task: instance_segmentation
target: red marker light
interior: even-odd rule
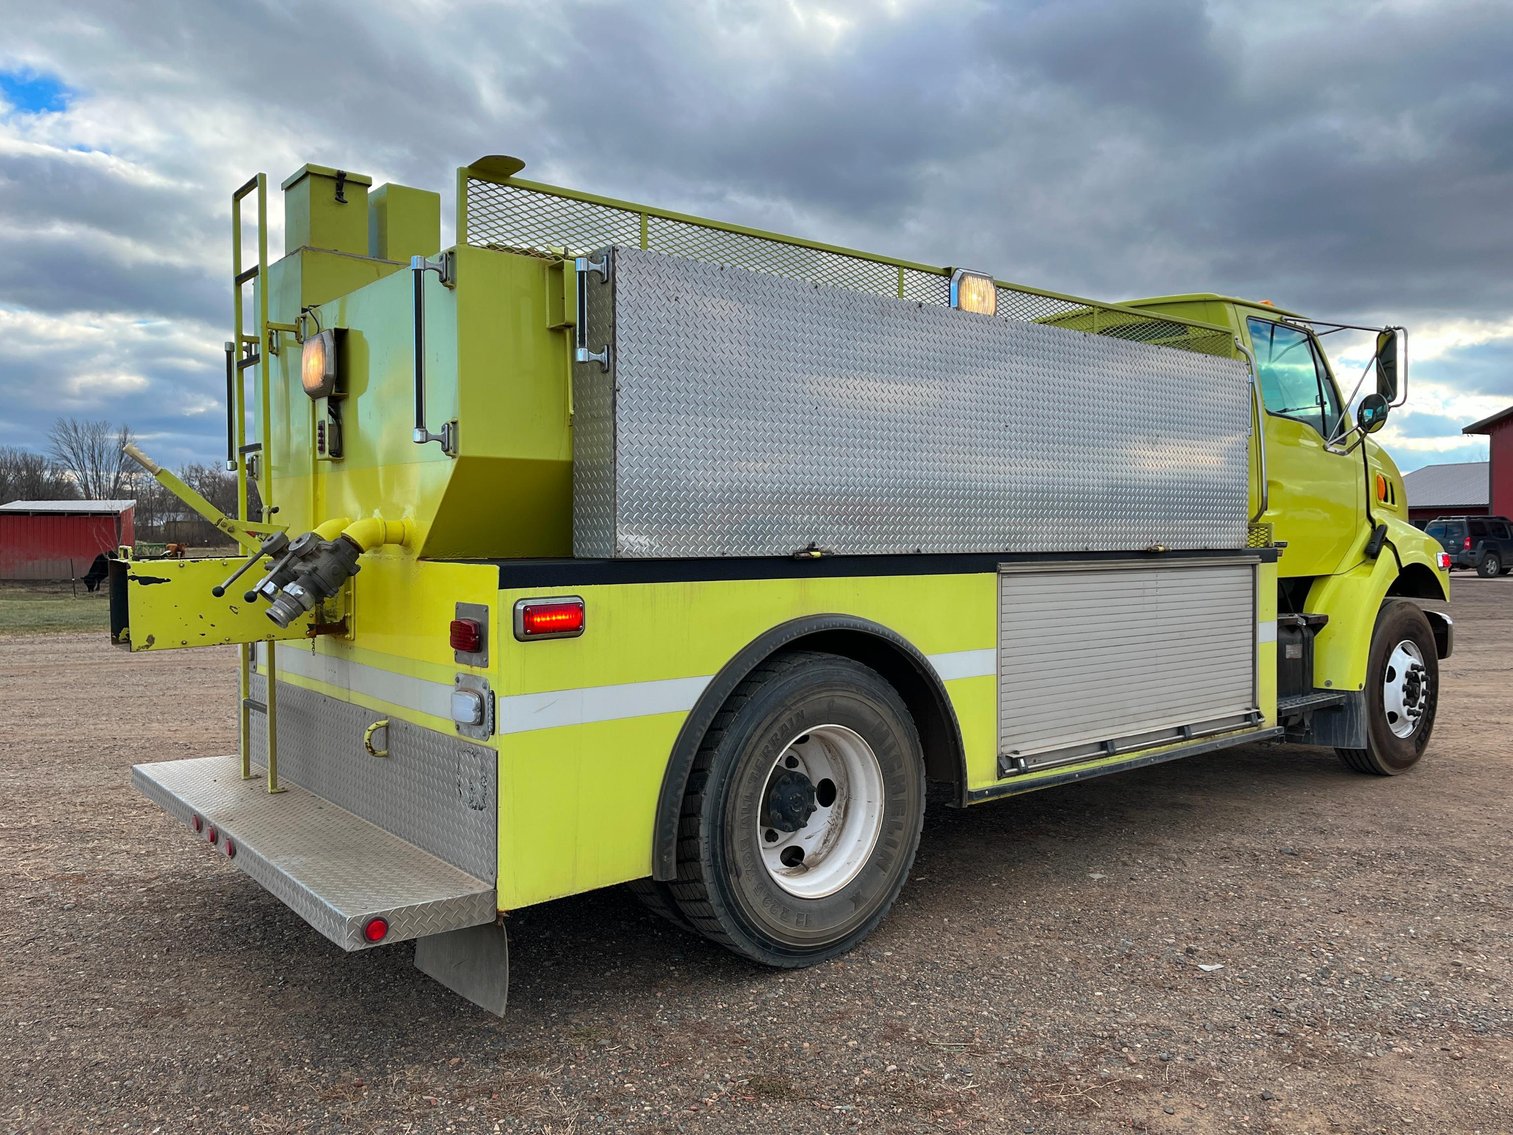
[[[228,859],[234,859],[237,852],[236,846],[231,838],[228,837],[223,840],[223,849]]]
[[[483,650],[482,627],[480,621],[474,619],[461,618],[450,621],[450,644],[453,650],[462,653],[479,653]]]
[[[191,826],[193,831],[197,834],[203,833],[204,823],[202,817],[198,814],[193,814],[191,820]]]
[[[364,926],[363,930],[364,936],[370,943],[377,943],[382,941],[387,935],[389,928],[387,921],[383,917],[379,916],[370,919]]]
[[[584,632],[586,621],[585,603],[581,598],[523,600],[515,605],[515,636],[522,641],[545,638],[576,637]]]
[[[210,825],[207,829],[206,834],[208,840],[212,845],[216,845],[219,840],[219,834],[218,830],[214,825]]]

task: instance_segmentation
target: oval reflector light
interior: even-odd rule
[[[586,625],[585,601],[578,597],[521,600],[515,606],[515,636],[522,641],[548,638],[575,637],[583,633]]]
[[[363,932],[366,939],[372,943],[381,942],[387,935],[389,928],[387,921],[382,916],[372,918],[364,925]]]
[[[206,835],[209,842],[213,845],[217,844],[219,840],[219,834],[218,830],[214,825],[210,825],[207,829]]]
[[[202,833],[204,826],[204,822],[202,818],[199,814],[193,814],[191,820],[191,826],[193,831],[197,834]]]
[[[234,859],[237,852],[236,846],[231,838],[228,837],[223,840],[223,848],[228,859]]]

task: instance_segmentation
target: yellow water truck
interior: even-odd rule
[[[345,950],[414,940],[418,967],[485,1009],[504,1011],[510,911],[623,882],[674,923],[766,966],[807,966],[848,950],[880,922],[906,881],[929,796],[959,807],[1258,740],[1333,747],[1352,769],[1391,776],[1414,767],[1431,737],[1451,620],[1412,601],[1449,597],[1445,557],[1408,521],[1401,475],[1371,436],[1406,394],[1405,332],[1383,327],[1354,418],[1319,341],[1338,327],[1261,303],[1201,294],[1108,304],[525,181],[519,160],[493,155],[457,171],[455,244],[441,247],[439,195],[311,165],[284,181],[285,252],[269,259],[266,179],[256,176],[233,197],[235,327],[226,347],[227,459],[242,484],[240,515],[225,518],[141,453],[138,460],[244,547],[245,559],[113,564],[112,636],[131,651],[234,644],[240,652],[240,753],[136,766],[137,787]],[[243,214],[256,208],[256,249],[243,248]]]

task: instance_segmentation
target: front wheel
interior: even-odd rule
[[[691,773],[680,824],[677,881],[670,887],[685,920],[707,937],[752,960],[781,968],[809,965],[850,950],[880,922],[901,889],[918,845],[926,790],[919,733],[899,694],[877,672],[851,659],[813,652],[794,652],[762,664],[736,690],[711,727]]]
[[[1487,552],[1482,558],[1477,569],[1478,575],[1484,578],[1493,578],[1502,573],[1503,567],[1499,554],[1495,552]]]
[[[1363,749],[1336,749],[1342,760],[1355,771],[1390,776],[1406,771],[1419,761],[1429,740],[1436,715],[1439,682],[1437,653],[1432,629],[1424,613],[1411,602],[1396,600],[1384,604],[1378,615],[1372,639],[1366,679],[1367,747]]]

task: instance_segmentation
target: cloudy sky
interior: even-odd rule
[[[1411,405],[1395,414],[1385,436],[1403,467],[1485,457],[1485,440],[1461,437],[1460,426],[1513,403],[1513,10],[1507,0],[1321,0],[1230,3],[1199,0],[739,0],[515,3],[376,0],[344,4],[0,0],[0,443],[39,448],[60,413],[129,423],[165,463],[216,460],[223,438],[221,345],[230,329],[229,200],[233,188],[260,169],[276,183],[307,161],[450,193],[454,168],[488,152],[519,154],[538,179],[931,263],[977,265],[1008,279],[1105,299],[1203,290],[1266,298],[1322,318],[1409,326],[1413,359]]]

